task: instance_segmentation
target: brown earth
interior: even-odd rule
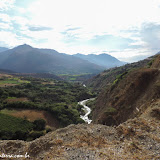
[[[0,87],[5,87],[14,86],[18,84],[11,84],[5,83],[7,84],[0,84]]]
[[[26,109],[13,109],[13,112],[10,112],[9,114],[16,117],[25,118],[30,121],[33,121],[37,119],[44,119],[46,121],[46,125],[50,127],[53,130],[57,129],[57,127],[58,129],[60,125],[57,119],[52,116],[49,112],[45,111],[34,110]]]
[[[5,101],[10,102],[28,102],[29,101],[28,98],[24,97],[23,99],[22,97],[20,98],[8,99]]]
[[[155,66],[159,66],[157,62],[160,56],[158,56],[155,60],[151,67],[152,68],[143,68],[132,71],[123,77],[118,83],[113,85],[105,90],[104,89],[98,97],[96,102],[96,106],[93,112],[93,122],[95,123],[99,123],[109,125],[117,125],[125,121],[130,118],[133,118],[140,115],[146,110],[148,105],[160,98],[160,72],[159,68],[155,68]]]
[[[0,78],[7,77],[8,77],[8,78],[13,76],[6,74],[2,73],[4,74],[0,74]]]

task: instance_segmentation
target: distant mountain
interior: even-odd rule
[[[13,71],[4,69],[0,69],[0,74],[10,74],[14,73],[17,74]]]
[[[106,68],[110,68],[124,65],[125,64],[127,63],[120,61],[114,57],[110,55],[106,54],[102,54],[98,55],[92,54],[87,55],[79,54],[75,54],[74,56],[81,58],[85,60],[87,60],[92,63],[102,66]]]
[[[44,73],[65,74],[73,74],[92,73],[98,73],[104,69],[103,67],[96,65],[87,61],[71,55],[63,54],[65,53],[60,53],[54,50],[48,49],[42,49],[34,48],[28,45],[24,44],[9,50],[0,53],[0,58],[1,56],[0,63],[0,68],[5,69],[13,70],[14,71],[24,73]]]
[[[4,52],[4,51],[8,50],[8,48],[2,47],[0,47],[0,52]]]

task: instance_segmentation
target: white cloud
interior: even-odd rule
[[[12,46],[22,42],[31,44],[37,47],[43,47],[56,49],[60,52],[65,52],[72,54],[79,52],[86,54],[94,52],[102,53],[105,50],[109,51],[109,45],[114,46],[114,50],[119,50],[119,52],[111,53],[120,58],[129,58],[132,56],[137,56],[139,53],[143,56],[150,52],[152,47],[149,44],[155,36],[156,40],[160,40],[158,35],[149,34],[149,30],[142,33],[143,28],[143,24],[151,23],[153,24],[160,23],[160,0],[66,0],[41,0],[25,1],[31,5],[22,6],[23,2],[20,6],[13,6],[15,0],[0,0],[0,10],[6,10],[13,7],[16,14],[10,15],[0,13],[0,19],[4,22],[8,23],[8,25],[2,24],[2,28],[9,29],[10,23],[18,24],[15,27],[12,33],[10,31],[6,37],[11,36],[11,40],[6,38],[5,42]],[[117,38],[116,40],[111,38],[105,41],[109,44],[98,46],[88,43],[97,36],[102,36],[104,35],[110,35]],[[126,39],[131,40],[127,44],[125,49],[121,50],[117,46],[121,46],[122,42],[117,41],[122,39]],[[42,32],[40,28],[36,30],[36,26],[42,26],[46,28]],[[159,43],[154,41],[156,45],[150,43],[155,47]],[[54,28],[51,30],[47,30],[47,28]],[[133,47],[132,49],[128,48],[126,47]],[[144,36],[145,33],[149,36]],[[30,25],[33,28],[29,28]],[[108,42],[112,40],[114,42]]]
[[[2,42],[6,45],[10,47],[12,47],[22,44],[26,43],[31,44],[33,43],[30,41],[30,40],[23,37],[18,36],[15,34],[11,32],[7,31],[0,31],[0,42]]]
[[[1,21],[9,23],[11,21],[11,17],[10,16],[6,14],[0,13],[0,19]]]
[[[134,62],[140,60],[141,60],[154,54],[156,54],[147,49],[143,48],[144,49],[126,49],[122,51],[117,51],[110,53],[108,53],[122,61],[127,62]]]
[[[32,4],[32,6],[28,9],[32,12],[33,16],[32,22],[33,20],[37,24],[41,24],[43,23],[50,26],[56,26],[57,29],[63,29],[64,26],[69,25],[79,26],[86,29],[87,31],[98,32],[109,32],[115,30],[126,29],[131,26],[136,26],[140,27],[143,22],[150,21],[159,21],[160,18],[158,5],[160,1],[152,0],[143,1],[135,0],[134,1],[128,0],[100,0],[102,1],[96,0],[66,0],[68,1],[60,0],[39,0]]]
[[[8,10],[8,9],[12,8],[15,1],[16,0],[0,0],[0,11]]]
[[[5,23],[1,23],[0,21],[0,31],[1,29],[6,30],[12,30],[13,28],[13,27],[9,25],[11,24]]]

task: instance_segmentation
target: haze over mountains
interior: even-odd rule
[[[4,52],[4,51],[8,50],[8,48],[2,47],[0,47],[0,52]]]
[[[34,48],[28,45],[24,44],[19,46],[12,49],[2,48],[0,48],[0,68],[5,69],[12,70],[16,72],[27,73],[44,73],[65,74],[75,74],[94,73],[98,73],[104,70],[104,69],[113,67],[123,65],[124,63],[111,56],[106,54],[96,55],[81,55],[83,54],[69,55],[64,53],[60,53],[54,50],[50,49],[42,49]]]
[[[118,66],[121,66],[127,63],[123,62],[122,62],[117,59],[114,57],[110,55],[104,53],[102,54],[97,55],[93,54],[89,54],[87,55],[79,54],[80,53],[73,55],[82,59],[87,60],[92,63],[94,63],[98,65],[102,66],[106,68],[110,68]]]

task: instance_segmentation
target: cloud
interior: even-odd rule
[[[146,48],[147,46],[150,50],[154,51],[156,51],[160,50],[160,24],[154,23],[145,23],[142,27],[141,32],[140,32],[142,40],[146,43]]]
[[[54,29],[50,27],[38,26],[30,26],[27,28],[31,31],[42,31],[51,30]]]
[[[73,31],[81,29],[80,27],[75,27],[73,28],[68,28],[66,31],[66,32]]]
[[[143,59],[148,57],[152,55],[153,55],[155,54],[151,52],[153,51],[149,51],[148,49],[144,48],[139,48],[137,49],[130,49],[120,50],[116,50],[111,52],[105,51],[108,53],[122,61],[127,62],[131,62],[129,63],[134,62],[135,62]]]
[[[109,50],[120,49],[125,49],[130,47],[130,45],[129,47],[130,43],[136,42],[133,40],[128,38],[124,38],[119,36],[109,35],[95,35],[97,36],[93,36],[95,37],[89,41],[90,44],[95,45],[99,47],[105,47]]]
[[[0,13],[0,21],[8,23],[11,21],[11,17],[7,14]]]
[[[0,11],[4,11],[9,9],[12,8],[15,1],[16,0],[0,0]]]
[[[31,41],[30,40],[20,36],[18,36],[15,34],[11,32],[7,31],[0,31],[0,36],[1,34],[0,39],[0,44],[5,44],[5,46],[10,47],[12,47],[17,46],[17,45],[26,43],[31,44]]]
[[[154,52],[159,49],[159,44],[160,40],[159,36],[160,4],[160,0],[152,0],[142,1],[136,0],[132,1],[126,0],[100,0],[102,1],[96,0],[66,0],[68,1],[60,0],[0,0],[0,11],[4,12],[0,14],[0,30],[3,38],[0,38],[2,45],[2,40],[6,44],[12,46],[20,44],[24,42],[37,47],[53,48],[61,52],[65,52],[70,54],[79,53],[89,54],[93,52],[102,53],[102,51],[106,51],[119,58],[131,61],[132,57],[138,57],[138,55],[145,56]]]
[[[3,30],[12,30],[13,29],[12,26],[9,25],[11,24],[0,22],[0,31]]]

